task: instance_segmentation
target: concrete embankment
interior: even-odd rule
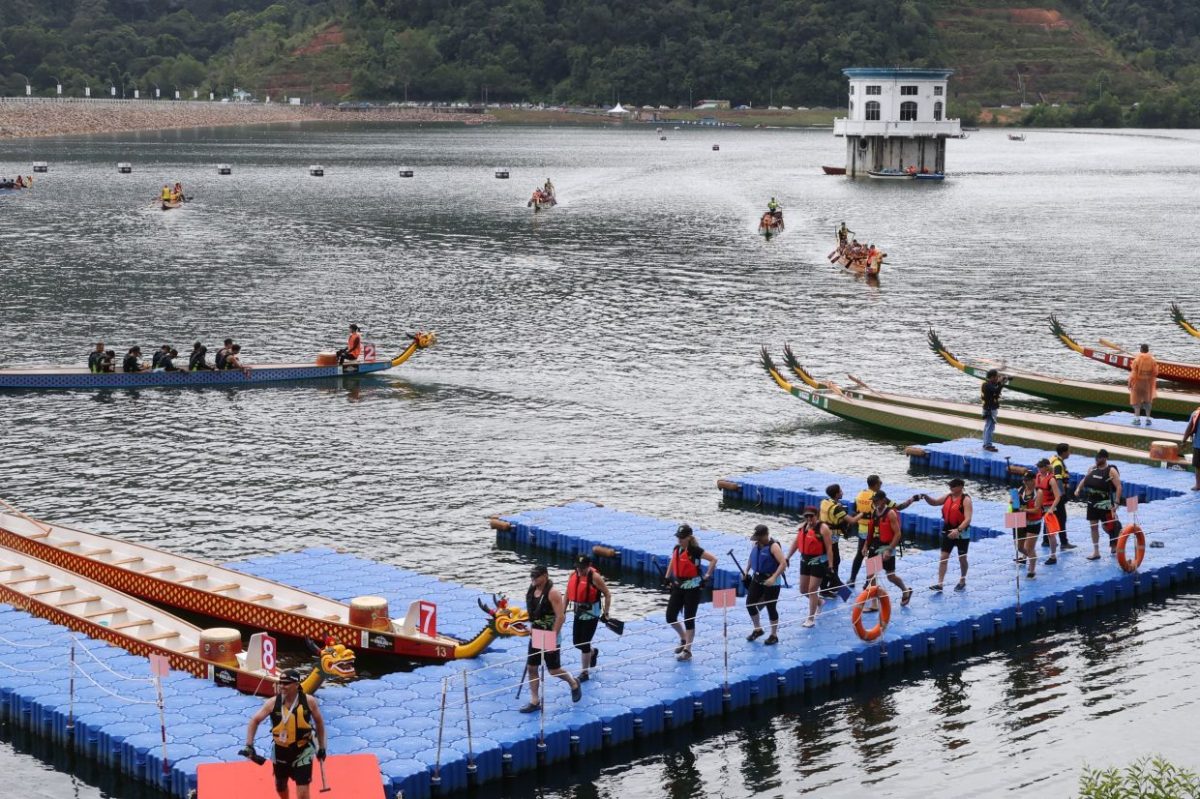
[[[331,107],[270,104],[175,101],[83,99],[59,100],[32,98],[0,98],[0,139],[215,126],[248,125],[308,121],[480,124],[496,120],[489,114],[461,113],[429,108],[378,108],[344,111]]]

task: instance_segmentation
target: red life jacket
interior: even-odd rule
[[[869,527],[868,534],[868,538],[877,535],[881,543],[886,545],[891,544],[895,537],[896,531],[892,529],[891,520],[891,512],[889,508],[882,517],[876,517],[873,513],[871,518],[868,522]]]
[[[1056,504],[1052,484],[1054,480],[1053,474],[1049,472],[1044,474],[1040,472],[1035,476],[1035,489],[1041,490],[1043,495],[1042,506],[1045,509],[1052,507]]]
[[[814,527],[802,526],[798,531],[796,543],[802,554],[807,557],[814,557],[822,555],[826,553],[824,540],[819,531],[820,525]]]
[[[945,526],[949,528],[957,527],[962,524],[965,519],[964,503],[966,496],[965,491],[958,499],[957,505],[953,495],[948,496],[942,507],[942,515]]]
[[[699,576],[699,564],[691,559],[686,550],[677,545],[674,549],[671,559],[671,572],[676,579],[681,581],[690,579]]]
[[[595,571],[594,567],[589,567],[581,579],[577,571],[573,570],[568,580],[566,599],[570,602],[581,604],[593,604],[600,598],[600,590],[594,586],[591,576]]]
[[[1044,510],[1036,505],[1037,486],[1035,480],[1035,488],[1026,495],[1022,489],[1018,493],[1022,500],[1022,506],[1021,510],[1025,510],[1027,524],[1031,524],[1041,520]]]

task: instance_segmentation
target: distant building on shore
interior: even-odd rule
[[[953,71],[948,69],[898,68],[847,68],[842,71],[849,79],[849,115],[834,121],[834,135],[847,138],[846,172],[848,176],[862,175],[868,172],[892,169],[944,173],[945,167],[946,139],[962,137],[959,119],[946,119],[947,81]]]
[[[702,99],[694,106],[694,110],[729,110],[731,107],[731,103],[729,100],[715,99]]]

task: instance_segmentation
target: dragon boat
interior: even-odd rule
[[[548,192],[543,189],[535,189],[530,199],[527,203],[527,207],[531,207],[537,213],[544,209],[552,208],[557,205],[556,195],[553,191]]]
[[[1092,421],[1054,414],[1005,407],[1001,418],[1003,423],[1052,433],[1062,436],[1071,436],[1147,452],[1154,442],[1166,441],[1178,444],[1182,436],[1167,431],[1126,425]],[[847,375],[854,386],[841,386],[830,380],[817,380],[800,365],[790,347],[785,346],[785,362],[796,378],[813,389],[827,388],[841,392],[850,398],[913,408],[975,419],[980,417],[980,406],[975,404],[885,392],[872,387],[853,375]]]
[[[92,373],[85,368],[59,367],[21,367],[0,369],[0,389],[33,390],[66,389],[137,388],[168,386],[183,387],[221,385],[248,385],[272,382],[362,376],[397,367],[409,360],[414,354],[435,344],[437,340],[436,333],[417,332],[409,335],[410,341],[404,350],[393,358],[376,360],[370,357],[359,361],[347,361],[339,365],[332,353],[322,354],[312,363],[285,363],[254,365],[239,369],[193,371],[161,371]]]
[[[877,249],[872,254],[868,247],[861,247],[861,254],[856,254],[854,246],[848,242],[843,242],[839,237],[835,249],[827,256],[831,263],[842,267],[847,271],[857,275],[876,276],[880,273],[884,259],[887,257],[887,253]]]
[[[982,436],[983,420],[918,408],[891,404],[853,397],[834,384],[815,380],[792,356],[793,371],[804,377],[799,384],[791,382],[778,370],[764,345],[761,352],[761,363],[768,374],[780,388],[811,405],[841,418],[892,431],[905,433],[933,440],[949,440]],[[1003,417],[995,429],[995,440],[1002,443],[1052,451],[1057,444],[1067,442],[1075,453],[1093,455],[1100,449],[1107,449],[1114,459],[1156,465],[1178,462],[1152,457],[1148,452],[1108,444],[1102,442],[1009,424]]]
[[[171,667],[246,693],[267,696],[275,694],[276,672],[263,666],[260,648],[242,653],[240,632],[223,628],[204,630],[147,602],[143,602],[101,583],[28,555],[9,550],[0,550],[0,600],[44,619],[114,645],[140,657],[156,654],[166,657]],[[356,676],[354,652],[339,644],[330,644],[320,651],[319,661],[302,683],[307,693],[314,693],[327,679],[347,680]]]
[[[1069,349],[1095,361],[1127,371],[1131,370],[1132,361],[1137,354],[1121,347],[1105,339],[1099,340],[1103,349],[1098,350],[1081,345],[1068,334],[1054,315],[1050,317],[1051,330],[1061,343]],[[1189,364],[1156,359],[1159,371],[1159,379],[1172,381],[1194,387],[1200,387],[1200,364]]]
[[[1097,383],[1047,375],[1013,367],[1001,362],[984,359],[962,360],[947,350],[934,330],[930,329],[928,333],[929,346],[941,359],[954,368],[980,380],[985,380],[988,371],[994,368],[1009,379],[1008,388],[1025,394],[1101,407],[1129,409],[1129,392],[1124,384]],[[1159,390],[1151,408],[1156,415],[1186,419],[1200,404],[1200,393]]]
[[[161,201],[161,208],[163,211],[167,211],[179,208],[183,205],[183,198],[169,201]]]
[[[1183,313],[1181,307],[1176,303],[1172,303],[1170,307],[1172,318],[1176,325],[1193,337],[1200,338],[1200,329],[1190,323]]]
[[[783,232],[785,228],[782,210],[764,212],[760,220],[758,228],[758,233],[768,239]]]
[[[355,650],[399,656],[409,661],[435,663],[478,656],[496,636],[528,636],[526,612],[497,599],[494,608],[479,604],[489,618],[485,628],[468,642],[437,633],[435,604],[421,600],[413,601],[404,619],[390,619],[386,600],[379,597],[359,597],[346,604],[293,587],[140,544],[33,519],[28,516],[0,513],[0,546],[38,559],[140,599],[249,627],[303,639],[339,642]]]

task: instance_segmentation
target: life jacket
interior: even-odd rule
[[[573,571],[568,580],[566,598],[570,602],[582,605],[591,605],[598,601],[601,594],[598,588],[593,584],[592,575],[597,571],[589,566],[585,574],[581,579],[577,571]]]
[[[1041,490],[1043,495],[1042,508],[1047,509],[1053,507],[1055,503],[1053,488],[1054,477],[1052,473],[1048,472],[1044,474],[1040,472],[1035,476],[1035,489]]]
[[[765,546],[756,544],[751,553],[749,563],[751,570],[757,575],[767,577],[773,574],[779,566],[779,562],[772,553],[772,548],[776,543],[773,538],[769,538]]]
[[[1062,488],[1064,492],[1069,488],[1070,474],[1063,460],[1056,455],[1051,458],[1051,473],[1054,477],[1062,482]]]
[[[286,747],[305,748],[311,743],[313,730],[310,710],[302,688],[298,693],[296,703],[290,712],[284,709],[282,695],[277,695],[270,716],[272,724],[271,733],[276,746],[282,748]]]
[[[171,191],[168,187],[164,187],[162,191],[162,202],[170,202],[172,197]]]
[[[957,527],[965,520],[965,513],[964,509],[965,499],[968,495],[964,492],[958,499],[957,505],[953,495],[948,496],[943,504],[941,509],[944,525],[947,529]]]
[[[819,520],[827,524],[835,534],[841,532],[844,526],[845,513],[841,503],[837,500],[828,497],[820,502]]]
[[[688,580],[699,576],[699,564],[692,560],[686,549],[676,545],[671,556],[671,571],[675,579],[679,581]]]
[[[813,527],[803,526],[798,530],[796,542],[801,553],[806,557],[818,557],[826,554],[825,543],[819,531],[820,524]]]
[[[351,358],[357,360],[361,353],[361,335],[357,332],[352,332],[349,337],[347,347],[347,351]]]
[[[1083,480],[1088,502],[1095,504],[1111,500],[1115,488],[1111,479],[1112,465],[1107,463],[1104,467],[1097,467],[1089,470]]]
[[[553,629],[556,617],[553,607],[548,598],[551,586],[548,580],[543,593],[540,597],[535,597],[535,590],[532,586],[528,589],[526,597],[526,610],[532,627],[540,629]]]
[[[860,537],[865,537],[869,530],[869,518],[873,510],[873,502],[872,497],[875,492],[870,489],[864,489],[857,494],[855,500],[855,507],[856,513],[861,514],[858,524]]]
[[[225,364],[229,353],[229,348],[225,347],[221,347],[215,354],[215,365],[218,370],[225,368]]]
[[[1018,490],[1019,507],[1013,509],[1025,511],[1026,516],[1026,522],[1029,524],[1040,521],[1043,515],[1043,508],[1036,505],[1037,486],[1035,481],[1035,488],[1027,490],[1023,487]]]
[[[887,508],[882,516],[878,516],[873,512],[869,521],[869,529],[868,536],[869,538],[877,536],[880,542],[886,545],[890,545],[894,539],[897,531],[893,530],[891,522],[891,508]]]

